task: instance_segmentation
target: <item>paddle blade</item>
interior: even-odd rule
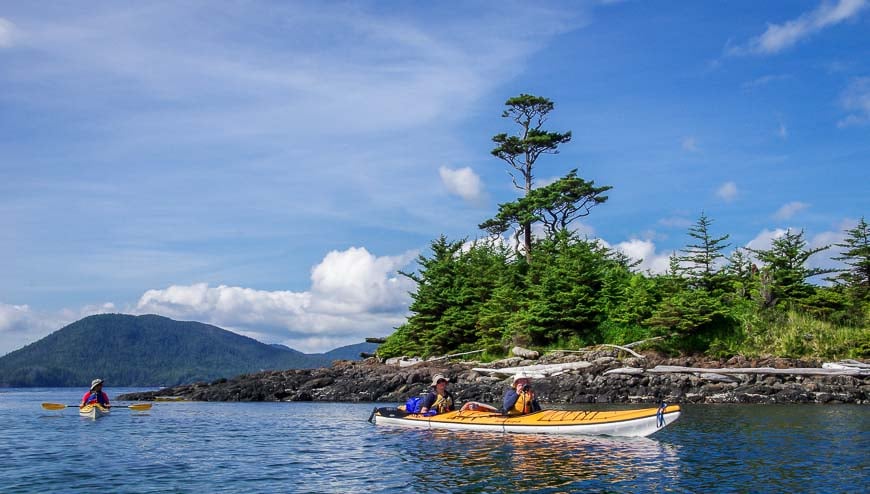
[[[153,407],[151,403],[144,403],[142,404],[134,404],[129,406],[129,409],[136,411],[142,411],[149,410]]]
[[[67,407],[63,404],[53,403],[42,403],[42,408],[46,409],[47,410],[61,410]]]

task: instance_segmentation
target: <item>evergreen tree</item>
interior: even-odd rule
[[[762,287],[769,286],[770,293],[767,305],[772,305],[781,300],[799,301],[811,295],[814,291],[814,287],[807,282],[808,278],[819,275],[834,272],[834,269],[810,268],[806,266],[808,259],[813,255],[829,248],[830,246],[807,249],[803,230],[797,233],[787,230],[784,235],[773,240],[771,249],[764,250],[747,248],[764,264],[764,269],[766,273],[762,273]],[[764,282],[769,274],[769,285]]]
[[[519,245],[519,236],[524,232],[525,225],[543,222],[547,238],[553,239],[562,230],[568,229],[573,220],[589,215],[594,206],[604,203],[609,198],[602,194],[613,187],[607,186],[595,187],[593,182],[577,177],[575,169],[559,180],[544,187],[532,189],[526,196],[515,201],[499,205],[499,210],[496,216],[480,224],[479,227],[494,235],[502,235],[514,225],[518,226],[515,236],[515,241]]]
[[[863,217],[855,228],[846,230],[847,235],[843,242],[834,245],[843,249],[840,256],[832,259],[844,262],[849,268],[839,271],[837,276],[828,279],[845,287],[855,300],[870,301],[870,227]]]
[[[693,285],[711,292],[723,285],[723,277],[719,276],[716,262],[725,257],[721,252],[731,244],[724,243],[730,236],[726,235],[719,237],[713,237],[710,232],[711,221],[702,210],[701,215],[696,224],[689,228],[688,235],[698,242],[688,245],[683,251],[686,255],[679,257],[681,271],[692,281]]]
[[[554,108],[553,102],[547,98],[525,94],[507,99],[505,104],[508,108],[503,112],[502,117],[512,119],[519,127],[518,134],[509,136],[505,133],[498,134],[491,139],[498,145],[490,152],[521,174],[521,182],[510,172],[513,184],[527,195],[532,191],[534,180],[534,166],[538,158],[543,154],[558,154],[558,146],[571,141],[571,132],[562,133],[546,131],[542,129],[548,115]],[[523,246],[528,260],[532,245],[531,229],[532,219],[522,216],[519,230],[523,237]]]
[[[433,337],[447,312],[454,302],[455,296],[454,289],[458,272],[458,262],[457,255],[464,243],[460,241],[449,242],[443,235],[431,243],[432,257],[419,256],[417,261],[420,267],[418,273],[399,272],[417,283],[417,290],[411,294],[412,302],[408,309],[413,313],[408,320],[393,333],[378,350],[379,355],[386,357],[398,356],[404,353],[420,355],[428,352],[433,344]]]
[[[604,251],[594,242],[578,240],[563,230],[555,240],[544,240],[537,243],[529,270],[528,292],[529,298],[525,313],[526,330],[533,344],[544,345],[559,341],[567,341],[573,338],[586,343],[592,343],[596,338],[595,329],[601,320],[601,313],[596,298],[602,287],[604,269],[607,263]]]

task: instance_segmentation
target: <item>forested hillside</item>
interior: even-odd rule
[[[277,348],[217,327],[196,322],[182,322],[155,315],[138,316],[115,314],[106,314],[87,317],[65,327],[34,343],[0,358],[0,386],[86,386],[95,376],[104,379],[107,386],[165,386],[234,376],[245,373],[271,369],[308,368],[327,366],[340,355],[345,358],[355,352],[354,358],[358,358],[357,346],[336,349],[336,354],[308,355],[286,347]]]

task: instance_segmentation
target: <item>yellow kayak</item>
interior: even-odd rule
[[[79,407],[80,416],[89,418],[96,419],[109,414],[111,409],[109,408],[97,403],[94,404],[90,404]]]
[[[544,434],[561,434],[631,436],[636,437],[649,436],[678,419],[681,413],[680,405],[672,405],[653,408],[629,410],[593,411],[547,410],[520,416],[508,416],[489,411],[477,410],[454,411],[432,416],[408,414],[396,408],[378,408],[373,413],[374,423],[378,425],[471,431]]]

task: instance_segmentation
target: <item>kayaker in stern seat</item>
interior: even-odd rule
[[[433,378],[430,390],[423,400],[420,413],[425,414],[428,412],[433,411],[438,414],[445,413],[453,410],[454,402],[452,395],[446,390],[449,379],[441,374],[436,374]]]
[[[102,391],[103,383],[103,379],[94,379],[91,384],[90,390],[83,396],[81,406],[96,403],[98,403],[109,408],[110,404],[108,395]]]
[[[542,410],[530,385],[530,377],[522,372],[520,372],[514,375],[511,386],[504,395],[501,412],[510,415],[521,415],[536,412]]]

